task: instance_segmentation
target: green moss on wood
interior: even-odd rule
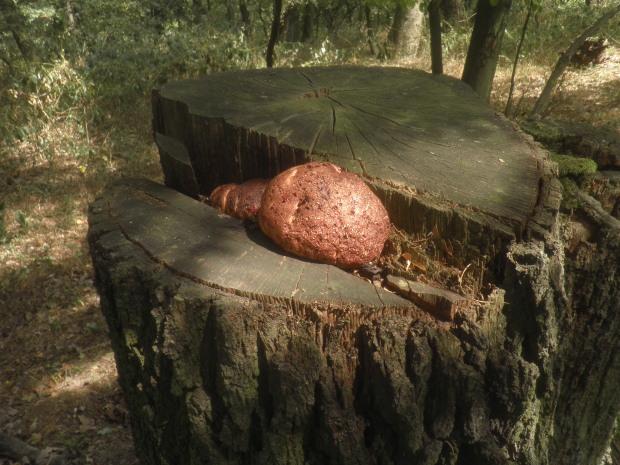
[[[567,177],[572,179],[581,187],[591,180],[597,170],[597,165],[593,160],[589,159],[554,153],[552,151],[551,155],[551,159],[558,164],[560,177]]]
[[[528,122],[521,124],[522,129],[527,133],[531,135],[534,139],[547,146],[553,146],[558,144],[564,134],[560,129],[541,122]]]
[[[597,164],[593,161],[589,159],[560,154],[551,152],[551,160],[558,164],[558,168],[560,179],[563,189],[563,195],[561,207],[564,211],[569,211],[573,210],[579,206],[579,200],[575,194],[577,190],[585,188],[591,181],[597,170]]]

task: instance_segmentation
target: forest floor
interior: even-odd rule
[[[27,442],[38,448],[54,447],[64,450],[71,464],[136,465],[127,413],[118,384],[114,359],[93,281],[94,277],[86,240],[88,206],[109,180],[122,176],[143,176],[159,181],[162,177],[150,130],[150,111],[146,95],[143,106],[123,126],[123,140],[132,142],[113,149],[107,144],[98,158],[86,166],[77,158],[68,154],[47,158],[37,153],[38,147],[26,145],[8,150],[0,144],[0,199],[5,199],[5,240],[0,242],[0,420],[0,432]],[[549,118],[584,122],[618,130],[620,119],[620,49],[613,49],[605,62],[596,66],[568,72],[552,104]],[[518,71],[514,105],[517,117],[525,114],[532,106],[550,70],[544,67],[525,64]],[[498,69],[491,106],[503,111],[510,80],[510,68]],[[459,77],[460,63],[448,62],[445,73]],[[28,464],[0,458],[0,465]],[[108,137],[94,133],[90,137]]]

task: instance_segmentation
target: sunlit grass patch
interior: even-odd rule
[[[620,87],[618,83],[620,76],[620,47],[610,47],[607,54],[607,59],[598,65],[579,68],[569,67],[563,76],[544,116],[553,119],[582,122],[599,126],[606,126],[613,130],[618,130],[620,118]],[[517,70],[511,117],[524,118],[528,117],[554,66],[547,66],[531,59],[522,59]],[[502,112],[505,108],[512,70],[509,62],[504,66],[499,67],[496,73],[491,98],[491,105]]]

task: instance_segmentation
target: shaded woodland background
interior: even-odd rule
[[[0,0],[0,249],[0,431],[40,447],[64,447],[74,463],[135,464],[126,414],[117,385],[113,358],[92,282],[92,270],[85,239],[87,208],[108,181],[123,176],[137,175],[160,181],[162,177],[151,133],[150,89],[168,81],[226,70],[264,67],[268,41],[273,28],[273,0],[81,0]],[[412,2],[393,0],[284,0],[274,53],[274,66],[303,66],[341,63],[431,69],[428,17]],[[560,53],[602,13],[617,4],[615,0],[512,0],[490,102],[493,108],[504,112],[515,55],[530,6],[534,6],[521,52],[509,116],[518,120],[528,115]],[[620,118],[620,22],[616,16],[597,33],[609,41],[605,61],[594,66],[567,69],[546,113],[552,118],[584,122],[618,131]],[[440,25],[443,36],[444,73],[460,78],[474,21],[475,0],[442,0]]]

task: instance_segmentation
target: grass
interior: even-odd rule
[[[93,282],[92,269],[86,241],[88,207],[108,181],[120,176],[140,174],[156,180],[162,180],[156,152],[150,139],[147,95],[142,95],[135,104],[138,111],[128,117],[123,111],[104,119],[92,115],[96,103],[86,96],[76,101],[85,88],[68,61],[60,61],[46,71],[32,88],[8,95],[17,103],[9,129],[18,136],[0,146],[0,199],[2,203],[0,237],[0,376],[0,402],[7,407],[0,415],[3,431],[44,447],[51,444],[68,449],[75,463],[134,463],[126,416],[117,415],[113,421],[101,414],[108,404],[123,405],[115,380],[114,362]],[[102,430],[108,431],[107,435],[97,435]]]
[[[155,147],[151,139],[149,95],[148,90],[137,91],[130,102],[97,100],[92,83],[80,76],[77,66],[66,60],[60,60],[46,67],[29,85],[5,89],[3,97],[15,114],[4,116],[6,137],[0,144],[0,388],[0,403],[7,407],[0,412],[0,424],[5,432],[39,444],[60,446],[69,450],[73,463],[128,464],[134,463],[126,414],[116,382],[114,362],[93,282],[94,278],[86,241],[88,206],[109,181],[122,176],[143,176],[161,182],[162,176]],[[549,116],[609,126],[620,120],[620,90],[616,84],[620,73],[620,58],[616,48],[610,60],[597,67],[569,71],[556,97]],[[516,116],[528,114],[550,71],[548,67],[525,60],[519,71],[516,95]],[[342,53],[330,43],[323,43],[317,51],[305,50],[307,62],[342,61],[364,62],[366,58],[358,53]],[[503,110],[509,83],[509,62],[504,59],[500,64],[492,99],[493,108]],[[457,57],[446,62],[446,73],[459,77],[463,60]],[[425,55],[414,61],[401,61],[393,64],[430,68]],[[282,56],[293,62],[295,54],[290,50],[282,50]],[[257,64],[246,57],[248,67]]]

